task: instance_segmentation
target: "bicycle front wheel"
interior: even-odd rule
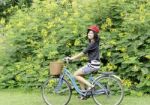
[[[44,84],[42,88],[42,96],[47,105],[67,105],[69,102],[72,94],[70,86],[68,82],[64,79],[57,78],[53,77],[50,77]]]
[[[95,91],[93,93],[93,98],[97,105],[119,105],[121,102],[123,98],[124,94],[123,87],[121,81],[119,79],[112,75],[113,76],[102,76],[96,79],[94,83],[95,87]]]

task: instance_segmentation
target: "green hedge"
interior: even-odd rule
[[[15,15],[11,16],[9,22],[5,26],[2,31],[7,39],[7,48],[6,50],[9,54],[10,59],[5,62],[0,62],[3,63],[5,68],[2,70],[1,81],[1,87],[5,88],[8,87],[37,87],[41,86],[41,83],[45,80],[48,75],[48,67],[49,61],[59,59],[76,52],[81,51],[81,47],[85,45],[81,43],[85,41],[86,34],[83,34],[83,32],[86,33],[86,27],[92,23],[92,16],[88,15],[90,11],[86,10],[88,12],[83,15],[84,11],[77,9],[75,3],[69,3],[69,1],[63,1],[58,3],[54,1],[37,1],[32,4],[32,7],[28,8],[24,8],[20,9],[16,7],[13,8],[17,10]],[[2,19],[0,23],[5,24],[4,19]],[[84,8],[82,5],[80,8]]]
[[[140,91],[136,94],[147,93],[149,93],[150,81],[150,49],[149,42],[150,44],[150,30],[149,32],[150,24],[149,26],[150,20],[150,16],[148,12],[150,8],[149,7],[150,3],[147,2],[149,1],[141,1],[139,0],[135,1],[125,0],[119,1],[121,2],[116,1],[108,3],[109,4],[102,2],[102,1],[98,4],[100,8],[99,7],[100,12],[97,12],[100,14],[101,18],[99,21],[97,18],[97,22],[101,25],[101,27],[104,31],[101,35],[102,40],[101,44],[102,42],[101,48],[103,61],[105,61],[104,65],[102,66],[102,70],[112,70],[117,72],[123,79],[123,83],[125,84],[127,92],[130,93],[135,93],[135,91],[133,90]],[[107,10],[103,12],[104,11],[102,9]]]
[[[2,88],[13,87],[40,87],[41,83],[45,80],[48,75],[48,67],[49,61],[54,60],[61,59],[66,56],[73,55],[79,52],[84,48],[87,43],[86,34],[86,27],[92,24],[98,24],[101,29],[100,36],[101,40],[100,51],[102,65],[101,68],[102,71],[113,71],[122,78],[127,93],[131,93],[140,95],[143,93],[150,93],[149,89],[150,85],[150,41],[150,16],[149,12],[150,3],[146,0],[111,0],[107,1],[103,0],[96,0],[92,1],[84,0],[85,1],[72,2],[68,0],[62,0],[58,2],[54,0],[39,1],[35,0],[30,8],[24,8],[20,9],[16,7],[14,8],[17,10],[14,15],[10,17],[9,23],[5,23],[1,18],[1,24],[5,25],[2,32],[4,33],[7,41],[7,49],[5,50],[9,56],[9,58],[3,62],[3,68],[1,71],[0,79]],[[75,64],[71,66],[73,70],[79,66]],[[81,60],[83,65],[86,60],[84,56]]]

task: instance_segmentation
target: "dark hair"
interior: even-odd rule
[[[90,30],[91,31],[94,33],[94,38],[95,42],[99,42],[100,39],[99,38],[98,33],[95,32],[89,29],[87,31],[87,37]],[[90,38],[89,41],[90,43]]]

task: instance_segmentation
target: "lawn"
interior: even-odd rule
[[[0,105],[46,105],[43,100],[41,94],[39,90],[29,91],[21,89],[6,89],[4,90],[0,90]],[[125,97],[121,105],[150,105],[150,96],[146,95],[146,96],[139,97],[135,96],[125,96]],[[86,100],[80,100],[76,97],[78,96],[72,96],[71,100],[69,104],[70,105],[95,105],[95,104],[92,99],[93,98]]]

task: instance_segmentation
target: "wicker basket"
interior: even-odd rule
[[[61,73],[63,69],[63,62],[61,61],[53,61],[55,62],[50,62],[50,66],[49,64],[50,70],[50,75],[56,76],[61,74]]]

